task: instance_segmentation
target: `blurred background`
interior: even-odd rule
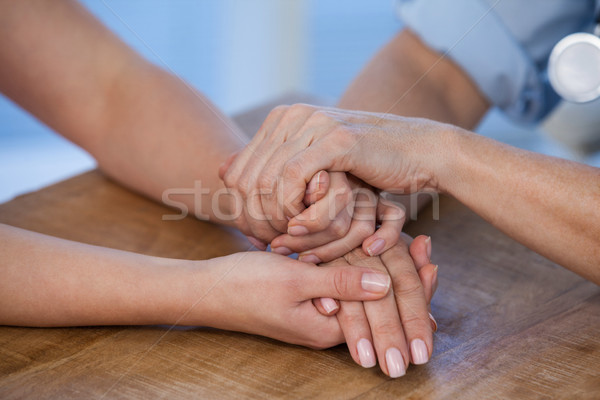
[[[345,1],[342,6],[335,0],[105,0],[82,0],[88,9],[130,45],[155,63],[175,73],[203,92],[228,114],[235,114],[291,91],[298,91],[315,95],[335,101],[369,58],[402,27],[394,14],[393,0]],[[0,203],[20,194],[37,189],[94,167],[94,160],[86,153],[54,133],[0,95]],[[600,154],[584,155],[571,152],[537,128],[526,128],[513,125],[497,111],[492,111],[478,129],[481,133],[523,148],[581,161],[600,166]]]

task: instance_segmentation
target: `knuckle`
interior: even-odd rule
[[[265,120],[265,121],[279,118],[282,114],[283,115],[289,110],[290,106],[286,105],[279,105],[275,107],[274,107],[269,114]]]
[[[288,115],[293,118],[296,118],[312,111],[312,107],[306,104],[302,103],[297,103],[292,105],[288,107],[287,115]]]
[[[347,233],[350,227],[349,221],[344,220],[346,219],[339,218],[334,220],[333,221],[330,225],[329,229],[332,235],[338,239],[344,237]]]
[[[333,285],[337,298],[340,299],[345,296],[345,294],[349,293],[351,288],[351,278],[352,280],[351,274],[349,270],[345,268],[339,268],[333,275]]]
[[[394,289],[394,293],[397,298],[410,298],[422,295],[423,289],[420,281],[418,277],[413,274],[409,273],[401,273],[399,274],[395,274],[393,281]]]
[[[283,170],[283,176],[287,179],[298,179],[302,178],[302,165],[300,161],[292,159],[287,161],[284,165]]]
[[[226,172],[225,176],[224,174],[223,180],[225,187],[229,188],[233,188],[237,185],[238,177],[231,171],[231,167],[230,170]]]
[[[373,328],[374,335],[379,336],[379,335],[384,336],[396,336],[401,329],[400,323],[397,319],[385,318],[373,323]]]
[[[375,227],[374,223],[369,222],[365,221],[357,221],[359,222],[355,222],[354,226],[352,228],[357,236],[358,237],[362,239],[365,239],[370,236],[375,232]]]
[[[264,173],[266,174],[261,174],[261,176],[259,177],[257,182],[259,190],[260,190],[261,194],[266,194],[272,191],[273,187],[275,183],[275,179],[273,175]]]
[[[327,111],[320,109],[318,109],[313,112],[309,118],[309,122],[316,124],[323,124],[329,121],[330,120],[330,116]]]

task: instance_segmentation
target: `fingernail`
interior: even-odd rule
[[[266,250],[267,246],[266,244],[255,238],[250,236],[246,236],[250,243],[255,247],[260,250]]]
[[[321,261],[316,255],[312,254],[308,254],[306,255],[301,255],[298,257],[299,261],[305,262],[308,263],[319,264],[322,262]]]
[[[384,249],[385,245],[385,240],[381,239],[377,239],[369,246],[368,246],[367,250],[368,254],[372,257],[373,256],[379,255],[380,252]]]
[[[437,284],[438,276],[438,265],[436,265],[434,269],[434,272],[432,280],[432,287],[434,291],[435,289]]]
[[[414,339],[411,343],[411,352],[412,360],[415,365],[419,365],[427,363],[428,359],[429,359],[427,346],[423,340],[419,339]]]
[[[429,260],[431,260],[432,251],[432,247],[431,238],[429,235],[425,241],[426,245],[426,249],[427,255]]]
[[[390,283],[390,278],[388,274],[374,273],[363,273],[361,283],[363,289],[370,292],[375,293],[382,294],[386,293],[389,289]]]
[[[320,185],[320,181],[321,175],[323,171],[319,171],[314,179],[311,179],[307,188],[307,193],[310,194],[314,193],[319,190]]]
[[[358,353],[361,366],[365,368],[370,368],[376,365],[376,360],[374,350],[372,344],[367,338],[363,338],[358,341],[357,346]]]
[[[288,234],[292,235],[293,236],[301,236],[305,235],[309,233],[309,231],[306,227],[299,225],[296,225],[288,227]]]
[[[329,314],[333,312],[339,308],[337,304],[334,299],[330,298],[321,298],[321,304],[325,310]]]
[[[432,327],[432,329],[434,333],[437,332],[438,328],[438,327],[437,323],[435,319],[431,313],[429,313],[429,316]]]
[[[386,362],[389,375],[392,378],[396,378],[405,375],[406,371],[404,361],[400,351],[396,348],[389,348],[386,352]]]
[[[293,251],[288,248],[284,246],[280,246],[280,247],[271,248],[271,251],[278,254],[286,256],[293,254]]]

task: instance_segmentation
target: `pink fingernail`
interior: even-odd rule
[[[389,375],[392,378],[396,378],[405,375],[406,370],[403,358],[401,352],[396,348],[389,348],[386,352],[386,362]]]
[[[426,249],[427,255],[429,260],[431,260],[432,251],[432,247],[431,238],[429,235],[425,241],[426,243]]]
[[[288,227],[288,233],[292,236],[303,236],[309,233],[309,231],[306,227],[299,225],[296,225]]]
[[[308,263],[312,263],[316,265],[321,263],[321,261],[316,255],[312,254],[309,254],[305,255],[301,255],[298,257],[299,261],[305,262]]]
[[[280,247],[271,248],[271,251],[278,254],[282,255],[287,256],[294,253],[293,251],[288,248],[284,246],[280,246]]]
[[[411,352],[412,360],[415,365],[419,365],[427,363],[428,359],[429,359],[427,346],[423,340],[419,339],[414,339],[411,343]]]
[[[339,308],[337,304],[334,299],[330,298],[321,298],[321,304],[325,310],[329,314],[333,312]]]
[[[388,274],[374,273],[363,273],[361,281],[362,288],[367,291],[374,293],[380,294],[384,294],[388,292],[390,284],[390,278]]]
[[[376,239],[367,249],[368,254],[372,257],[373,256],[379,255],[380,252],[384,249],[385,245],[385,240],[381,239]]]
[[[250,236],[246,236],[250,243],[255,247],[260,250],[264,250],[263,251],[267,249],[267,245],[255,238]]]
[[[358,341],[357,346],[358,353],[361,366],[365,368],[370,368],[376,365],[376,360],[374,350],[372,344],[367,338],[363,338]]]

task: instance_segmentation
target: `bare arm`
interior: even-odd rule
[[[324,296],[352,300],[376,300],[385,295],[389,287],[389,277],[375,273],[376,282],[388,281],[388,286],[371,284],[375,271],[367,268],[340,266],[321,268],[278,255],[264,252],[240,253],[204,261],[192,261],[153,257],[78,243],[51,237],[0,224],[0,325],[46,326],[167,324],[200,325],[259,334],[293,343],[322,348],[343,342],[343,336],[335,317],[321,315],[312,303],[311,298]]]
[[[427,47],[411,30],[404,30],[399,33],[375,55],[351,84],[338,103],[338,107],[345,109],[387,113],[410,117],[426,118],[453,124],[468,129],[473,129],[489,109],[490,105],[464,71],[449,59]],[[406,208],[408,216],[416,216],[416,210],[411,210],[410,195],[395,197]],[[415,196],[419,210],[429,202],[430,196]]]
[[[0,1],[0,36],[3,44],[0,48],[0,90],[42,121],[91,153],[105,173],[129,187],[157,200],[161,200],[163,191],[168,188],[193,188],[197,179],[213,194],[223,186],[217,174],[218,166],[232,153],[244,146],[243,136],[233,122],[219,112],[207,99],[175,77],[146,61],[123,43],[75,1],[32,0],[25,2]],[[219,220],[211,208],[211,195],[203,195],[201,210],[195,210],[193,196],[172,197],[182,201],[199,216],[205,215],[213,220]],[[222,196],[220,205],[226,212],[229,205],[227,196]],[[219,221],[229,224],[233,221]]]
[[[375,55],[349,87],[338,103],[339,108],[396,114],[402,116],[427,118],[456,125],[468,129],[473,129],[487,111],[490,105],[464,71],[450,60],[429,48],[413,33],[408,30],[404,30],[399,33]]]

